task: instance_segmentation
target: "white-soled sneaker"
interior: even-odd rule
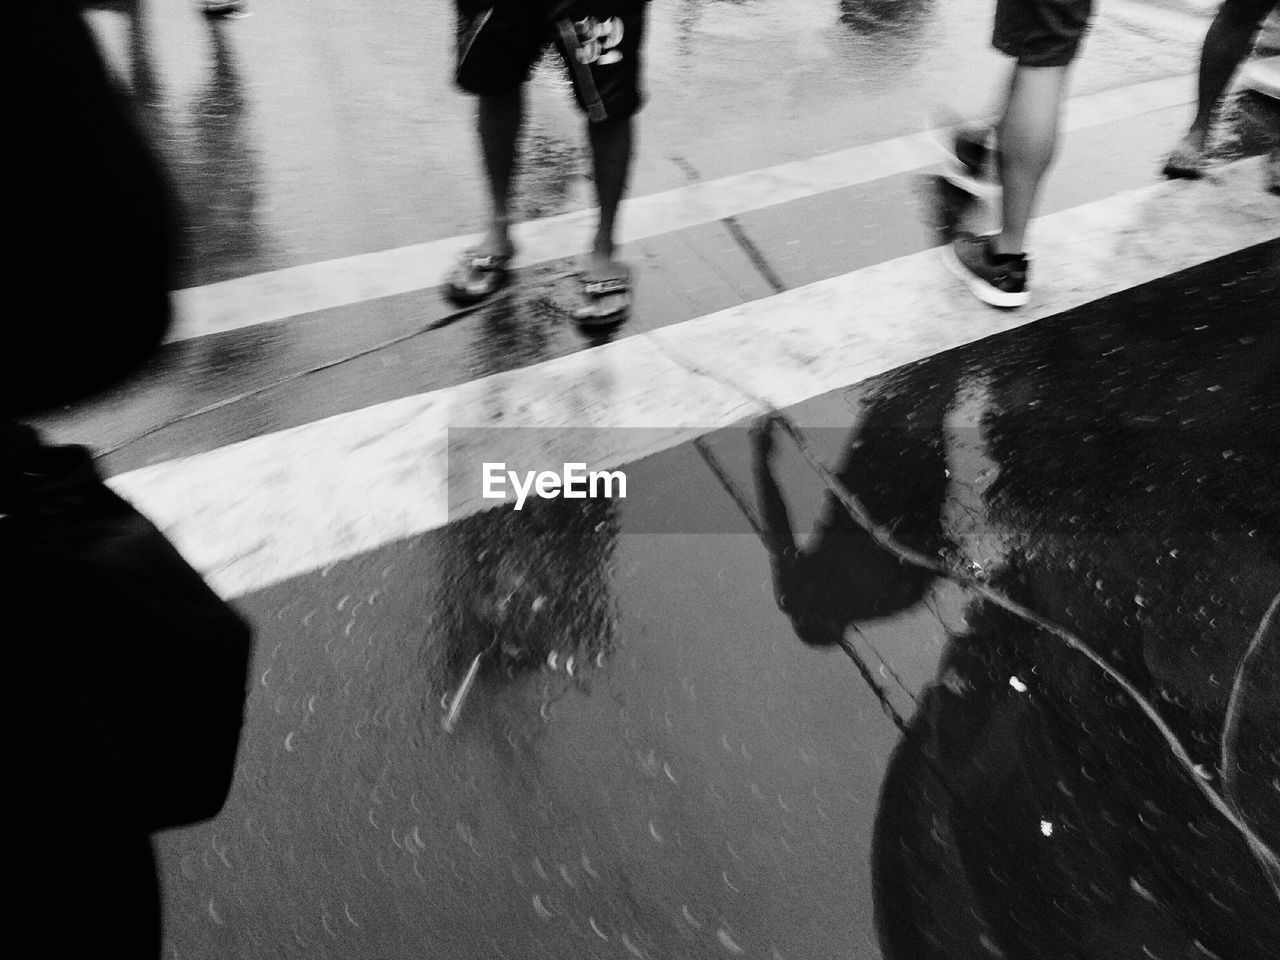
[[[981,301],[994,307],[1017,308],[1031,301],[1028,283],[1029,263],[1025,255],[994,255],[990,248],[991,236],[977,236],[963,232],[950,244],[943,248],[944,259],[952,273]]]

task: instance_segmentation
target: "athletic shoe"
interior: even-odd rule
[[[992,236],[976,236],[963,232],[951,244],[944,248],[944,259],[952,273],[981,301],[995,307],[1014,308],[1027,304],[1030,299],[1028,280],[1028,260],[1023,254],[1003,255],[993,254],[990,248]]]

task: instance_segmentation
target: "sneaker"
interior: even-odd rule
[[[991,236],[976,236],[965,233],[960,235],[944,249],[944,259],[952,273],[981,301],[995,307],[1012,308],[1023,306],[1031,300],[1028,282],[1028,261],[1025,255],[995,255],[990,250]]]
[[[974,196],[990,199],[999,195],[1001,188],[996,178],[994,142],[995,138],[994,129],[990,127],[970,126],[947,124],[948,133],[935,140],[949,161],[942,174],[950,183]]]

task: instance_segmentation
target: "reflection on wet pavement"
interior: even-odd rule
[[[780,442],[773,471],[797,544],[778,613],[767,553],[751,535],[639,534],[632,504],[491,511],[245,598],[264,630],[236,791],[216,823],[162,839],[172,921],[192,955],[401,956],[407,947],[458,957],[622,956],[1140,958],[1264,956],[1277,931],[1266,881],[1238,834],[1198,794],[1147,720],[1084,659],[1016,619],[882,555],[826,501],[819,481]],[[1209,779],[1263,838],[1277,843],[1275,779],[1280,772],[1274,636],[1265,637],[1240,700],[1238,731],[1220,768],[1225,713],[1240,658],[1280,582],[1280,497],[1269,475],[1277,443],[1256,427],[1279,416],[1280,337],[1270,320],[1280,289],[1272,244],[1232,258],[1227,288],[1211,265],[930,360],[794,412],[799,421],[846,425],[825,443],[844,480],[902,540],[953,555],[1029,606],[1077,631],[1153,700]],[[633,483],[667,475],[671,515],[706,515],[724,493],[683,447],[634,466]],[[901,739],[878,697],[840,653],[800,645],[796,634],[819,646],[843,634],[911,732]],[[710,438],[730,470],[747,477],[753,453],[744,429]],[[481,665],[448,733],[444,724],[476,656]]]
[[[428,676],[444,678],[451,693],[450,727],[464,706],[457,694],[470,665],[480,657],[479,685],[514,682],[519,676],[545,668],[543,716],[563,693],[551,694],[552,683],[560,681],[583,688],[592,673],[600,670],[615,645],[617,622],[611,587],[618,529],[611,502],[586,500],[580,505],[566,500],[532,501],[518,513],[489,512],[472,517],[446,528],[438,555],[440,570],[431,578],[441,592],[441,601],[428,622],[425,649]]]
[[[901,543],[925,554],[950,556],[1017,601],[1083,637],[1157,706],[1210,784],[1271,851],[1280,850],[1280,710],[1266,693],[1280,677],[1280,626],[1263,618],[1280,593],[1280,495],[1272,476],[1280,444],[1255,429],[1280,415],[1280,340],[1271,317],[1280,295],[1275,259],[1267,255],[1240,279],[1251,292],[1239,301],[1191,286],[1197,307],[1172,311],[1160,301],[1126,304],[1122,329],[1087,321],[1092,306],[993,360],[970,351],[934,358],[893,376],[871,402],[846,447],[839,479]],[[879,931],[886,957],[956,957],[956,944],[980,944],[1001,957],[1263,956],[1280,928],[1280,870],[1270,880],[1238,832],[1210,806],[1129,697],[1058,639],[983,600],[970,605],[963,629],[950,632],[936,680],[923,691],[908,732],[889,763],[877,821],[874,866]],[[769,473],[770,443],[759,442],[757,458],[766,539],[774,550],[775,588],[799,638],[815,644],[838,643],[848,625],[895,614],[925,597],[930,577],[886,554],[830,495],[813,539],[796,551],[780,490]],[[987,536],[980,559],[943,533],[948,490],[966,482],[975,453],[999,473],[979,472]],[[982,415],[947,461],[944,422],[953,395],[976,385],[985,396]],[[1233,695],[1243,722],[1228,733],[1224,720]],[[1247,673],[1243,665],[1251,640],[1258,648]]]
[[[257,214],[260,175],[257,168],[245,118],[247,102],[241,86],[235,58],[227,33],[230,25],[213,18],[208,23],[212,59],[206,84],[199,88],[189,108],[189,133],[175,137],[177,155],[171,167],[180,179],[180,189],[186,209],[187,229],[187,261],[184,265],[185,285],[196,285],[217,277],[212,265],[238,276],[256,271],[262,262],[262,231]]]
[[[261,631],[235,792],[216,821],[160,837],[170,949],[175,957],[513,957],[992,958],[1262,958],[1280,931],[1269,881],[1237,829],[1212,808],[1133,701],[1063,644],[952,583],[900,564],[856,526],[789,446],[742,426],[709,439],[768,527],[763,546],[689,445],[633,465],[642,497],[616,504],[557,500],[486,512],[369,551],[241,599]],[[1280,269],[1274,244],[920,363],[795,410],[843,481],[902,542],[950,561],[1081,636],[1148,697],[1191,754],[1199,776],[1270,848],[1280,847],[1280,636],[1259,626],[1280,585],[1280,446],[1265,427],[1280,420]],[[261,69],[288,25],[262,15],[257,34],[193,17],[149,21],[138,2],[95,3],[125,31],[125,79],[172,171],[189,213],[183,282],[197,284],[460,233],[480,223],[468,112],[446,88],[439,47],[385,41],[406,24],[449,15],[444,0],[398,0],[381,19],[325,8],[357,41],[344,46],[317,30],[310,53]],[[990,0],[679,0],[654,6],[654,142],[651,189],[682,183],[684,168],[716,177],[916,130],[911,110],[955,92],[953,76],[982,74],[975,16]],[[567,320],[567,261],[531,265],[508,294],[467,314],[446,314],[432,290],[376,299],[352,312],[278,322],[167,346],[154,409],[132,385],[104,403],[103,427],[128,438],[176,411],[182,427],[131,454],[134,467],[575,353],[584,342]],[[753,221],[712,220],[702,234],[636,248],[653,314],[685,321],[788,287],[781,274],[724,273],[730,300],[711,296],[718,253],[751,233],[777,258],[794,241],[812,262],[825,241],[751,211]],[[550,216],[592,203],[578,120],[561,76],[544,64],[524,139],[516,205],[521,219]],[[1080,90],[1186,71],[1190,46],[1100,28]],[[1223,157],[1257,152],[1277,130],[1274,103],[1244,96],[1224,114]],[[760,75],[755,114],[740,110],[746,76]],[[865,219],[841,226],[880,237],[898,227]],[[183,76],[158,64],[194,45]],[[883,182],[859,183],[861,215]],[[841,218],[845,199],[810,197]],[[369,488],[367,514],[389,509]]]
[[[226,21],[217,18],[192,20],[189,28],[205,35],[208,41],[202,82],[193,89],[189,103],[175,99],[175,92],[162,87],[155,48],[154,25],[143,0],[105,0],[87,6],[122,18],[125,31],[126,79],[139,119],[162,156],[181,210],[182,234],[174,284],[179,287],[204,283],[229,275],[247,275],[263,265],[263,230],[258,218],[259,195],[263,178],[257,164],[247,120],[250,104],[243,87]]]

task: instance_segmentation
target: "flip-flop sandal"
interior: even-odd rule
[[[579,290],[585,303],[574,310],[573,316],[579,326],[589,328],[615,325],[626,319],[631,306],[631,285],[629,276],[590,280],[579,276]],[[599,302],[607,298],[614,298],[614,304],[608,308],[602,308]]]
[[[446,283],[446,292],[450,300],[459,305],[472,305],[487,299],[509,284],[512,277],[510,267],[514,254],[505,255],[495,254],[481,256],[473,249],[463,253]]]

